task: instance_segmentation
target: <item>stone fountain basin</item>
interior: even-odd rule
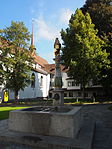
[[[61,107],[35,107],[24,109],[19,110],[11,111],[9,115],[9,130],[14,131],[23,132],[32,133],[40,135],[57,136],[61,137],[74,138],[77,134],[81,126],[82,120],[81,112],[81,108],[80,106],[76,107],[72,107],[65,106]]]

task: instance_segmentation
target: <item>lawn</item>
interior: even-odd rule
[[[26,107],[0,107],[0,120],[7,119],[9,118],[9,113],[10,111],[24,108],[28,108]]]

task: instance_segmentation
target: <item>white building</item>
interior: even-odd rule
[[[19,93],[19,99],[29,99],[42,98],[47,97],[52,98],[52,91],[54,87],[53,88],[54,78],[55,68],[55,64],[48,64],[48,62],[46,60],[39,56],[34,52],[34,57],[35,63],[33,66],[31,74],[35,77],[35,81],[30,84],[29,86],[24,89],[24,91],[20,90]],[[65,90],[64,95],[65,98],[82,98],[82,92],[80,84],[77,84],[74,80],[74,79],[68,77],[67,72],[68,70],[65,66],[61,65],[61,71],[63,84],[62,88],[66,89]],[[103,96],[102,87],[103,86],[97,85],[93,85],[91,82],[86,86],[85,91],[85,96],[86,98],[90,98],[94,95],[99,96]],[[0,96],[3,100],[4,89],[3,91],[3,85],[0,85]],[[14,99],[14,93],[10,91],[9,92],[9,99]]]
[[[27,87],[25,87],[24,91],[20,90],[19,93],[19,97],[20,99],[31,98],[46,97],[48,96],[49,89],[50,75],[49,73],[44,70],[45,65],[49,63],[48,62],[39,56],[35,54],[34,56],[35,62],[34,66],[33,66],[31,74],[33,75],[35,79],[34,80],[36,81],[32,81],[30,85]],[[3,100],[3,96],[5,89],[4,91],[4,87],[1,83],[0,88],[0,96]],[[9,99],[14,99],[14,92],[13,92],[9,90],[8,93],[9,91]]]
[[[76,81],[72,78],[68,77],[67,73],[68,69],[65,66],[61,65],[61,71],[63,84],[62,88],[65,89],[64,93],[64,97],[67,98],[79,98],[79,99],[83,97],[81,86],[81,85],[76,83]],[[101,85],[96,85],[92,83],[94,82],[90,81],[88,85],[85,88],[85,95],[84,95],[86,99],[89,99],[94,96],[98,96],[102,97],[103,96],[102,87]],[[54,83],[55,66],[55,65],[56,64],[46,64],[44,70],[48,72],[50,75],[50,83],[49,98],[52,98],[52,91],[54,87],[53,83]]]
[[[35,49],[33,53],[34,62],[31,74],[33,75],[35,79],[34,80],[36,81],[31,82],[31,84],[27,87],[23,90],[25,91],[20,90],[19,93],[19,99],[31,99],[43,97],[47,97],[52,98],[52,91],[54,87],[53,87],[55,68],[55,64],[48,64],[48,62],[44,59],[36,54]],[[63,84],[63,88],[65,89],[64,96],[64,97],[69,98],[82,98],[82,92],[80,84],[77,84],[74,79],[68,77],[67,73],[68,69],[65,66],[61,65],[62,78]],[[103,96],[102,89],[102,87],[97,85],[96,86],[94,85],[90,82],[86,87],[85,90],[85,96],[86,98],[90,98],[94,95],[99,96]],[[0,86],[0,98],[4,99],[3,98],[4,92],[4,88],[2,84]],[[9,90],[9,99],[14,99],[14,93]],[[32,32],[32,36],[31,45],[34,46],[34,37]]]
[[[34,60],[33,68],[32,69],[31,74],[34,78],[34,82],[33,80],[30,85],[27,87],[25,87],[24,91],[20,90],[18,96],[19,94],[19,99],[23,99],[43,97],[47,97],[49,92],[49,86],[50,78],[50,74],[46,71],[44,69],[46,64],[48,64],[48,62],[44,59],[36,54],[35,47],[34,49],[34,50],[32,54],[32,56]],[[0,98],[4,99],[4,92],[5,92],[3,84],[0,84]],[[8,91],[9,100],[12,99],[14,99],[14,92],[13,92],[9,90]],[[32,35],[31,46],[33,46],[34,48],[34,41],[33,32]],[[0,40],[2,43],[1,37]]]

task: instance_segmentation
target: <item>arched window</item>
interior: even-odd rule
[[[43,86],[43,76],[41,76],[40,85],[42,88]]]
[[[31,82],[31,87],[34,88],[35,88],[35,74],[33,72],[31,78],[32,79]]]

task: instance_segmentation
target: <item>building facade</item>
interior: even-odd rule
[[[52,93],[53,88],[54,90],[54,84],[53,86],[54,80],[55,68],[55,64],[50,64],[44,59],[36,54],[36,48],[35,50],[34,43],[34,39],[33,28],[32,26],[32,31],[31,46],[34,47],[34,49],[32,55],[34,62],[31,73],[34,79],[28,87],[25,87],[24,91],[20,90],[19,93],[19,99],[40,98],[48,97],[49,98],[53,98]],[[61,65],[61,70],[63,86],[62,87],[64,90],[64,97],[67,98],[82,98],[82,92],[81,85],[76,83],[76,82],[73,78],[69,78],[67,74],[68,70],[65,66]],[[90,83],[86,86],[85,91],[85,95],[83,95],[87,98],[91,98],[94,94],[94,96],[103,96],[102,87],[103,86],[98,85],[94,85],[91,80]],[[0,84],[0,99],[3,99],[4,97],[4,92],[5,92],[3,84]],[[12,91],[8,90],[8,93],[9,99],[14,99],[14,94]]]
[[[64,98],[71,99],[69,98],[73,99],[72,98],[78,99],[76,98],[81,99],[83,98],[83,94],[82,90],[81,85],[76,83],[76,81],[72,78],[68,77],[67,72],[69,71],[65,66],[61,65],[61,69],[62,79],[63,84],[62,88],[64,89]],[[102,97],[104,96],[103,89],[101,85],[95,84],[91,81],[86,85],[85,90],[85,91],[84,95],[86,99],[90,99],[94,97],[92,96],[97,97]],[[55,68],[55,64],[47,64],[44,69],[50,74],[50,83],[49,94],[49,98],[53,98],[52,95],[53,97],[52,91],[54,88],[54,80]]]
[[[34,78],[30,85],[24,88],[24,90],[20,90],[19,93],[19,99],[34,98],[42,97],[46,97],[48,96],[49,86],[50,78],[50,74],[44,70],[44,65],[48,64],[48,62],[39,56],[35,54],[34,60],[35,58],[35,64],[34,64],[31,72],[31,76],[35,77]],[[0,84],[0,98],[4,99],[2,98],[4,98],[4,93],[6,90],[4,88],[3,84]],[[9,90],[8,91],[9,100],[12,99],[14,99],[14,92]]]

